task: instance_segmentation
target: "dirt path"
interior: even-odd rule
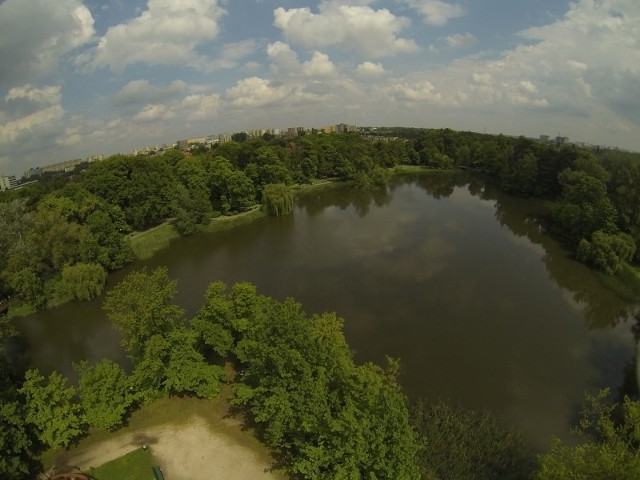
[[[86,471],[115,459],[146,444],[163,471],[167,480],[191,480],[199,478],[206,478],[232,480],[245,480],[258,479],[273,480],[281,477],[269,472],[271,465],[269,459],[261,456],[251,449],[239,444],[230,436],[222,432],[213,431],[203,418],[194,415],[188,423],[175,425],[168,424],[124,433],[96,445],[76,450],[58,459],[59,463],[77,466]],[[238,424],[229,426],[241,430]]]

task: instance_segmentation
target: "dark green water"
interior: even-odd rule
[[[201,303],[207,283],[217,280],[254,282],[262,293],[281,299],[291,295],[302,302],[308,312],[335,311],[345,319],[345,334],[359,361],[383,362],[385,353],[402,359],[402,383],[408,395],[450,399],[469,407],[490,410],[518,429],[535,447],[544,448],[553,434],[565,437],[585,393],[601,386],[632,388],[636,381],[631,312],[633,307],[600,285],[594,272],[567,258],[567,253],[541,232],[536,219],[542,208],[536,203],[494,194],[465,175],[416,175],[395,178],[386,192],[367,193],[340,186],[299,196],[294,214],[283,218],[266,218],[232,231],[180,239],[147,262],[141,262],[110,277],[112,285],[134,267],[166,265],[172,278],[178,279],[178,302],[192,315]],[[68,373],[71,360],[83,358],[97,360],[105,356],[125,360],[117,338],[102,313],[99,301],[75,304],[24,319],[20,326],[31,342],[33,363],[46,370],[55,368]]]

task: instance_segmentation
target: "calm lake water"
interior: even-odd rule
[[[422,174],[396,177],[385,192],[370,193],[339,186],[313,191],[298,198],[293,216],[266,218],[228,232],[194,236],[179,240],[147,262],[140,262],[109,277],[111,286],[134,268],[167,265],[171,277],[178,280],[178,301],[192,316],[200,305],[207,285],[214,280],[255,282],[260,292],[280,299],[290,296],[300,300],[308,312],[335,311],[345,319],[345,334],[359,361],[383,362],[385,354],[402,359],[401,381],[409,397],[445,398],[469,407],[489,410],[520,431],[534,447],[545,448],[553,434],[567,439],[570,422],[574,419],[585,393],[607,385],[615,392],[637,388],[632,314],[634,307],[601,286],[595,273],[570,259],[557,243],[542,233],[537,220],[543,211],[538,203],[496,194],[464,174]],[[102,298],[92,302],[72,304],[21,320],[20,327],[29,339],[33,364],[47,371],[55,368],[68,374],[72,360],[108,357],[127,363],[115,333],[100,309]]]

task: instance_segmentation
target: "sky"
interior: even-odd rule
[[[403,126],[439,128],[531,136],[568,136],[571,140],[640,151],[640,0],[339,0],[5,0],[0,2],[0,175],[20,175],[29,168],[97,154],[110,155],[198,136],[247,130],[347,123],[362,126]]]

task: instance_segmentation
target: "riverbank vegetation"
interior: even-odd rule
[[[211,149],[199,148],[194,154],[171,150],[161,155],[113,156],[97,163],[80,165],[75,173],[51,177],[20,190],[0,194],[0,297],[20,298],[12,312],[46,308],[79,298],[91,298],[102,291],[93,275],[86,286],[81,275],[74,275],[75,285],[63,280],[63,270],[82,264],[84,269],[114,271],[137,258],[147,258],[175,237],[218,228],[212,220],[247,212],[261,202],[272,215],[292,210],[290,187],[331,179],[351,181],[356,188],[373,189],[385,187],[394,166],[404,165],[435,170],[462,168],[481,172],[502,191],[515,195],[540,198],[552,206],[545,227],[575,253],[576,259],[613,276],[623,270],[624,265],[640,263],[637,246],[640,241],[640,155],[610,150],[589,150],[569,145],[549,144],[521,137],[517,138],[440,129],[379,128],[366,134],[316,134],[290,138],[244,139],[215,146]],[[169,219],[170,225],[164,225],[144,236],[128,234],[160,226]],[[278,203],[274,203],[276,187]]]
[[[490,414],[470,411],[441,402],[417,401],[411,409],[398,383],[399,361],[388,357],[386,365],[356,364],[343,335],[343,320],[331,313],[309,315],[295,299],[278,300],[259,294],[253,284],[239,283],[229,287],[220,281],[209,284],[202,307],[189,319],[173,301],[177,283],[168,279],[166,269],[134,271],[109,292],[104,306],[110,319],[123,336],[123,344],[134,366],[129,373],[108,359],[91,365],[82,361],[75,366],[80,378],[76,386],[56,372],[46,377],[35,368],[22,373],[3,349],[0,373],[0,475],[18,480],[30,478],[39,468],[40,453],[72,446],[92,432],[98,438],[129,423],[139,426],[141,420],[134,412],[145,405],[166,405],[165,397],[213,399],[223,394],[273,453],[278,469],[294,478],[317,479],[354,478],[402,479],[507,479],[634,478],[640,468],[640,402],[625,398],[620,407],[606,403],[606,392],[588,398],[578,426],[578,442],[568,445],[554,439],[549,450],[536,458],[516,433],[500,425]],[[15,334],[4,324],[2,331],[5,338]],[[220,408],[216,401],[209,408]]]
[[[12,410],[5,418],[13,423],[3,425],[9,438],[17,438],[15,432],[24,432],[25,442],[10,460],[21,467],[11,471],[11,478],[26,478],[29,467],[23,458],[34,460],[41,449],[65,447],[85,436],[88,428],[117,429],[136,408],[164,395],[212,398],[219,394],[225,379],[224,362],[231,361],[241,374],[236,378],[232,403],[246,414],[261,438],[278,456],[279,468],[303,478],[419,478],[415,458],[418,447],[417,439],[410,424],[406,401],[396,381],[398,362],[392,361],[384,368],[372,364],[356,365],[344,338],[341,320],[334,314],[308,315],[293,298],[280,302],[257,293],[253,284],[241,283],[229,288],[220,281],[209,285],[203,306],[192,319],[184,320],[184,312],[172,302],[176,284],[167,278],[165,269],[160,268],[152,272],[135,271],[109,292],[105,305],[108,316],[123,336],[123,343],[133,363],[133,370],[129,375],[108,359],[91,366],[83,362],[77,366],[80,377],[78,386],[72,386],[58,373],[45,377],[37,370],[28,370],[22,380],[16,379],[16,402],[7,403],[25,414],[18,419]]]

